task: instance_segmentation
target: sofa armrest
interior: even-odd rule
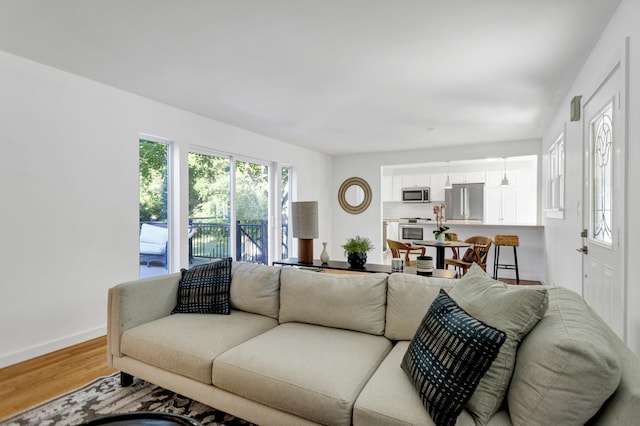
[[[110,289],[108,293],[108,317],[107,328],[108,350],[108,360],[111,365],[112,356],[121,356],[120,347],[120,340],[123,332],[137,326],[169,315],[176,305],[178,284],[181,274],[176,273],[142,280],[138,280],[120,284]]]
[[[640,416],[640,359],[628,349],[626,345],[615,336],[620,350],[620,358],[622,369],[622,373],[621,380],[616,390],[600,409],[598,413],[587,423],[590,425],[627,425],[636,424]]]

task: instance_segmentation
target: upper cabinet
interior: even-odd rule
[[[431,194],[431,200],[435,202],[445,201],[445,186],[447,178],[447,173],[437,173],[431,175],[431,182],[430,186]]]
[[[383,202],[392,201],[393,191],[393,176],[383,176],[381,184],[381,199]]]
[[[505,171],[491,171],[486,173],[485,198],[485,222],[491,224],[535,224],[537,219],[537,210],[536,171],[525,169],[507,170],[506,175],[509,182],[508,186],[501,186]]]
[[[402,188],[404,185],[403,176],[383,176],[382,181],[382,186],[381,197],[383,202],[396,201],[401,201],[402,193]]]
[[[430,186],[430,175],[424,174],[418,175],[405,175],[401,177],[402,181],[402,188],[421,187],[426,187]]]
[[[462,172],[450,173],[450,180],[452,184],[471,183],[485,183],[485,171],[476,171],[474,172]]]

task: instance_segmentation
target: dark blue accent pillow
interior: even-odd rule
[[[188,270],[184,269],[181,270],[182,275],[179,282],[178,293],[178,303],[171,313],[205,313],[222,314],[226,315],[230,314],[230,298],[231,270],[232,258],[227,258],[194,267]]]
[[[402,360],[401,367],[410,378],[419,394],[422,401],[436,425],[455,425],[456,420],[471,397],[479,382],[494,360],[506,338],[505,333],[478,320],[467,313],[441,288],[439,295],[434,301],[423,319]]]

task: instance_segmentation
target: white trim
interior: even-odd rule
[[[7,355],[0,357],[0,368],[2,368],[43,355],[80,343],[99,337],[106,335],[106,326],[102,326],[94,329],[60,339],[33,346],[26,349],[11,353]]]

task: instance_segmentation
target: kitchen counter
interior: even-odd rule
[[[463,226],[474,226],[491,227],[504,228],[517,229],[521,228],[530,229],[537,229],[535,228],[544,229],[543,225],[525,224],[491,223],[486,223],[479,221],[452,220],[443,222],[444,226],[454,227]],[[433,223],[435,226],[435,220]],[[429,225],[430,223],[425,224]]]
[[[542,225],[528,224],[520,224],[498,223],[487,223],[475,220],[452,220],[448,221],[444,221],[442,225],[451,227],[466,226],[479,226],[486,227],[509,228],[517,229],[521,228],[528,229],[542,229],[545,227]],[[383,220],[383,222],[388,223],[394,223],[396,224],[400,222],[400,218],[388,218]],[[435,220],[419,223],[422,225],[428,226],[433,225],[435,228]]]

